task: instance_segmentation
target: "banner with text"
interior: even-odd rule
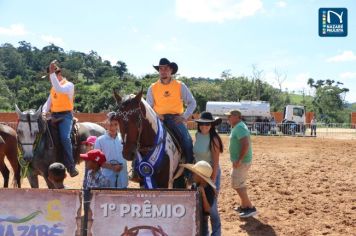
[[[37,189],[0,189],[0,236],[15,236],[19,235],[34,236],[59,236],[63,235],[67,236],[74,235],[80,235],[81,211],[81,194],[79,190],[59,190]]]
[[[105,190],[92,190],[91,208],[93,221],[90,228],[88,228],[89,235],[99,236],[104,235],[108,236],[127,235],[168,235],[172,236],[177,235],[198,235],[200,230],[200,211],[198,201],[198,192],[189,190],[184,191],[166,190],[121,190],[117,191]]]

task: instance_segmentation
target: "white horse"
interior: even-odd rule
[[[16,110],[18,117],[17,133],[19,146],[24,160],[29,164],[30,170],[28,173],[28,179],[32,188],[39,188],[38,175],[43,176],[49,188],[54,188],[53,184],[48,179],[48,166],[54,162],[63,162],[63,156],[62,147],[59,140],[58,131],[55,124],[50,124],[46,119],[42,117],[42,106],[37,111],[31,110],[22,112],[16,105]],[[74,127],[78,132],[74,135],[72,135],[73,153],[74,160],[78,163],[79,161],[79,154],[85,151],[85,147],[80,144],[90,136],[98,136],[105,133],[105,129],[97,124],[88,122],[78,123]]]

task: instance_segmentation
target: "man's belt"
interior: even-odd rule
[[[64,115],[65,114],[72,113],[72,111],[62,111],[60,112],[50,112],[54,115],[59,115],[63,114]]]
[[[180,116],[183,114],[163,114],[164,117],[171,117]]]

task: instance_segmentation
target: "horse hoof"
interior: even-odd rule
[[[70,177],[74,177],[78,175],[79,174],[78,170],[74,167],[70,169],[69,172]]]
[[[139,183],[143,180],[139,177],[130,177],[129,180],[136,183]]]

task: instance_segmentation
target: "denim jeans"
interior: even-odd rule
[[[73,157],[73,152],[71,140],[70,136],[71,134],[73,122],[73,114],[71,113],[67,113],[63,114],[52,114],[53,117],[57,119],[59,118],[63,118],[63,119],[58,125],[59,132],[60,138],[61,144],[62,142],[64,157],[64,164],[68,170],[69,170],[75,166],[75,165]]]
[[[211,236],[220,236],[221,234],[221,223],[220,216],[218,211],[218,207],[217,202],[218,204],[218,198],[217,196],[213,204],[210,209],[210,220],[212,231]],[[202,221],[202,231],[201,235],[204,236],[209,236],[209,232],[208,221],[209,216],[205,215],[204,214]],[[221,170],[219,166],[218,173],[215,184],[217,188],[216,189],[218,192],[220,189],[220,184]]]
[[[221,223],[220,216],[218,210],[218,196],[217,194],[216,199],[211,207],[210,212],[210,221],[212,229],[212,236],[220,236],[221,234]],[[220,187],[221,170],[219,166],[218,173],[215,183],[217,192],[219,192],[220,188]]]
[[[180,140],[178,140],[182,147],[183,154],[186,159],[186,163],[193,163],[194,158],[193,155],[193,144],[192,139],[185,124],[183,123],[176,124],[174,120],[175,116],[177,115],[170,115],[166,114],[165,116],[164,114],[164,124],[171,130],[180,137],[176,137]]]

